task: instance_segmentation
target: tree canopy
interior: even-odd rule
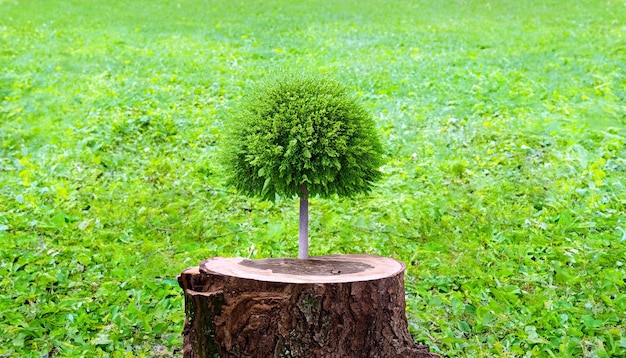
[[[334,194],[349,196],[368,191],[374,181],[380,178],[383,152],[373,118],[339,82],[321,76],[289,74],[274,78],[264,83],[243,101],[229,119],[226,143],[224,148],[225,160],[229,183],[245,194],[261,196],[272,200],[276,194],[289,197],[310,195],[326,197]]]

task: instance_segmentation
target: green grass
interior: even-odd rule
[[[180,356],[183,302],[175,277],[181,270],[211,256],[297,256],[297,202],[291,199],[268,203],[243,197],[225,187],[216,158],[224,117],[253,85],[280,68],[325,72],[345,84],[374,116],[387,148],[384,179],[368,197],[311,200],[311,254],[371,253],[395,257],[407,263],[406,289],[410,329],[416,340],[449,357],[624,357],[626,351],[626,5],[617,0],[549,1],[278,1],[86,1],[0,0],[0,357]]]

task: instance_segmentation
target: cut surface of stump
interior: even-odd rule
[[[367,255],[332,255],[305,259],[273,259],[253,260],[238,258],[214,258],[203,261],[199,266],[185,270],[179,277],[179,282],[184,291],[186,316],[184,331],[184,357],[439,357],[424,346],[414,344],[407,328],[403,274],[405,267],[403,263],[390,258]]]

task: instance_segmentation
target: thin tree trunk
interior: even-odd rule
[[[299,252],[298,259],[307,259],[308,257],[308,217],[308,195],[309,193],[305,183],[301,186],[300,209],[299,239]]]

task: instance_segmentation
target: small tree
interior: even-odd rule
[[[308,199],[312,196],[328,197],[334,194],[341,196],[350,196],[370,190],[371,184],[382,176],[379,168],[382,163],[382,148],[376,130],[374,120],[338,82],[320,77],[308,75],[288,75],[266,82],[255,93],[244,100],[242,106],[235,111],[229,121],[224,160],[228,177],[228,183],[247,195],[255,195],[272,200],[278,195],[288,197],[298,196],[300,200],[299,258],[308,259]]]

